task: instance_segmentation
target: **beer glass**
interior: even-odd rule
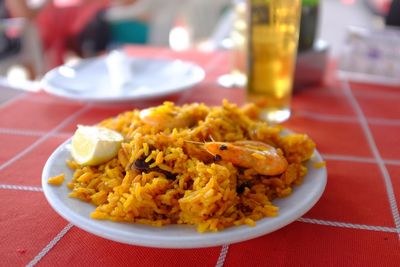
[[[261,108],[261,118],[267,121],[278,123],[287,120],[290,116],[290,106],[292,91],[295,63],[297,52],[301,6],[301,0],[247,0],[248,14],[247,80],[247,100],[253,102]]]

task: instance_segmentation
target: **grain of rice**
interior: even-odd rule
[[[147,156],[149,155],[149,145],[147,143],[143,143],[144,155]]]
[[[155,159],[156,166],[160,165],[160,163],[161,165],[164,159],[163,158],[163,153],[161,150],[158,154],[157,152],[156,161]]]
[[[63,173],[60,174],[56,176],[51,177],[47,180],[48,184],[54,185],[57,186],[63,185],[61,184],[63,183],[65,178],[65,174]]]
[[[326,167],[326,162],[324,161],[320,161],[322,162],[315,162],[313,165],[313,167],[317,169]]]

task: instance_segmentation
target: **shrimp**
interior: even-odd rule
[[[237,141],[232,143],[224,142],[208,142],[204,143],[204,148],[216,158],[224,160],[243,168],[251,168],[261,175],[278,175],[282,173],[287,169],[288,163],[286,159],[274,147],[262,142],[254,141]]]
[[[142,110],[139,114],[141,121],[156,128],[161,129],[169,129],[190,127],[194,125],[199,121],[204,119],[208,113],[207,108],[203,105],[199,104],[195,105],[190,105],[179,107],[175,106],[172,102],[164,102],[164,104],[160,106],[146,109]]]
[[[192,125],[194,122],[194,118],[190,117],[188,113],[179,113],[177,110],[165,108],[162,105],[161,107],[151,108],[145,109],[140,112],[139,116],[142,121],[149,125],[163,129],[170,128],[170,129],[177,128],[183,128]]]

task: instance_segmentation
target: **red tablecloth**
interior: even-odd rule
[[[328,184],[320,201],[306,214],[293,223],[273,233],[246,242],[203,249],[159,249],[127,245],[107,240],[88,233],[74,226],[60,217],[48,204],[41,190],[41,171],[47,159],[54,149],[71,136],[77,124],[93,124],[125,110],[159,104],[165,99],[142,101],[113,105],[80,103],[51,96],[44,93],[25,93],[11,96],[0,104],[0,243],[0,266],[36,265],[43,266],[304,266],[400,266],[400,221],[398,204],[400,196],[400,88],[388,88],[369,85],[351,84],[345,81],[337,81],[332,74],[325,86],[308,88],[296,93],[293,100],[293,115],[285,125],[295,131],[308,133],[316,142],[319,150],[327,161],[328,173]],[[240,105],[243,101],[243,90],[223,89],[216,84],[217,77],[227,72],[229,67],[229,59],[226,53],[203,54],[198,52],[177,53],[164,49],[133,47],[128,49],[132,55],[151,57],[179,58],[196,62],[205,68],[207,76],[204,82],[190,90],[165,98],[180,104],[197,101],[213,104],[220,104],[223,97]]]

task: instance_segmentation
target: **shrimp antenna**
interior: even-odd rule
[[[210,140],[213,142],[215,142],[215,139],[211,136],[213,135],[209,135]]]
[[[183,141],[185,142],[199,145],[203,145],[204,143],[196,141],[186,140]]]

